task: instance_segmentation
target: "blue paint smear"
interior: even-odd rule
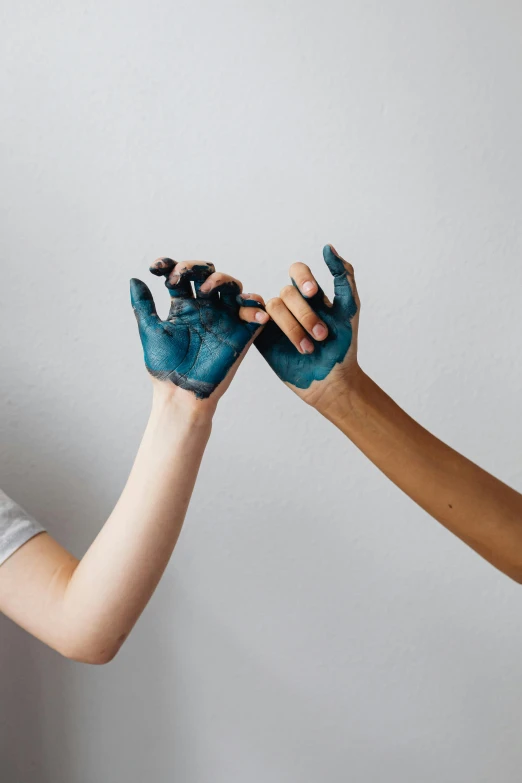
[[[254,342],[256,346],[269,365],[283,381],[301,389],[308,389],[314,381],[324,380],[336,365],[344,360],[352,342],[353,335],[351,322],[357,312],[357,307],[351,286],[342,261],[328,244],[323,249],[323,257],[334,279],[334,293],[333,306],[327,305],[324,300],[324,293],[320,288],[313,297],[304,297],[328,328],[328,337],[320,342],[307,335],[314,343],[314,352],[310,354],[301,354],[277,325],[271,320]]]
[[[183,276],[175,287],[167,283],[172,297],[169,315],[167,321],[162,321],[157,315],[153,299],[148,287],[140,280],[132,279],[130,283],[132,305],[138,322],[146,367],[153,376],[191,391],[200,399],[208,397],[223,380],[260,325],[246,323],[238,317],[239,304],[236,300],[240,288],[234,283],[228,282],[207,294],[199,293],[199,286],[213,270],[208,266],[204,269],[196,268]],[[194,299],[189,280],[194,280],[197,295]]]
[[[241,307],[256,308],[265,311],[265,306],[257,300],[253,299],[244,298],[241,294],[236,297],[237,302]]]

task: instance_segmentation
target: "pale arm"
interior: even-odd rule
[[[23,546],[0,567],[0,610],[25,629],[69,658],[90,663],[105,663],[112,659],[131,630],[153,593],[169,560],[181,529],[211,428],[212,407],[182,405],[166,384],[156,383],[151,415],[127,483],[115,509],[80,563],[47,534],[38,535]]]
[[[205,262],[177,262],[162,258],[151,267],[152,273],[166,276],[172,305],[166,322],[159,319],[149,287],[137,279],[131,280],[131,299],[138,324],[147,367],[153,378],[154,395],[151,415],[128,482],[112,514],[80,563],[44,532],[28,541],[0,566],[0,611],[37,637],[69,658],[90,663],[105,663],[114,657],[151,597],[170,558],[182,526],[211,428],[211,421],[217,405],[262,324],[268,320],[261,297],[256,294],[240,296],[243,284],[229,275],[214,271],[213,265]]]

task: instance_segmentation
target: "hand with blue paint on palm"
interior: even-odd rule
[[[353,267],[338,255],[330,244],[323,248],[324,260],[334,279],[334,297],[331,303],[316,281],[309,267],[302,263],[295,263],[290,268],[291,285],[284,286],[279,296],[267,301],[266,310],[272,319],[255,341],[256,347],[279,377],[297,394],[309,404],[325,413],[338,394],[342,394],[347,384],[353,382],[359,370],[357,359],[357,339],[360,304],[355,283]]]
[[[228,386],[247,349],[262,326],[268,319],[261,296],[254,294],[241,297],[242,283],[231,276],[215,271],[213,264],[198,261],[177,263],[170,258],[160,258],[149,269],[156,276],[165,276],[171,299],[170,313],[164,322],[157,314],[152,295],[145,283],[136,279],[131,280],[131,301],[138,323],[146,367],[151,375],[160,382],[172,384],[172,389],[190,401],[211,399],[213,403],[217,402]]]
[[[342,259],[331,245],[323,249],[324,259],[334,278],[335,295],[332,304],[327,300],[307,266],[298,262],[289,269],[293,285],[283,288],[280,295],[267,303],[266,309],[272,319],[256,340],[256,346],[273,369],[288,386],[330,421],[398,487],[424,510],[479,554],[518,583],[522,585],[522,494],[497,479],[444,443],[416,422],[359,367],[357,359],[357,341],[360,306],[352,266]]]

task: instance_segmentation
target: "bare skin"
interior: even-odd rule
[[[112,513],[80,562],[44,532],[26,543],[0,567],[0,610],[29,632],[68,658],[92,664],[104,664],[115,656],[153,594],[174,549],[184,520],[205,448],[211,432],[212,421],[218,401],[228,387],[249,346],[248,344],[225,378],[207,399],[197,399],[194,394],[167,381],[152,379],[153,391],[151,414],[128,481]],[[269,319],[262,310],[251,306],[239,309],[239,316],[244,322],[259,323]],[[221,273],[215,273],[206,280],[208,292],[232,278]],[[263,304],[261,296],[248,295],[252,298]]]
[[[389,478],[422,508],[489,562],[516,581],[522,583],[522,495],[491,475],[435,437],[404,412],[359,366],[357,354],[357,339],[360,304],[352,265],[341,259],[358,311],[351,321],[353,336],[350,347],[343,360],[336,364],[324,379],[313,381],[307,389],[286,383],[294,392],[334,424]],[[314,334],[314,328],[324,323],[303,297],[313,297],[318,291],[318,285],[310,268],[301,262],[290,266],[290,275],[296,286],[284,286],[279,296],[267,302],[267,312],[293,344],[296,358],[300,354],[317,354],[325,332]]]

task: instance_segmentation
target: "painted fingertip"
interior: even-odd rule
[[[339,258],[339,257],[333,246],[330,244],[326,244],[323,248],[323,257],[332,256]]]
[[[334,250],[332,246],[328,244],[323,249],[323,258],[331,273],[334,277],[343,276],[347,273],[346,272],[343,259]]]
[[[153,298],[150,291],[144,282],[136,278],[132,278],[130,281],[130,290],[131,298],[133,302],[143,300],[149,300]]]
[[[300,343],[300,348],[303,353],[308,354],[312,353],[314,349],[313,343],[307,338],[303,338]]]
[[[267,313],[263,311],[257,311],[255,315],[255,320],[260,323],[262,324],[266,323],[269,319],[269,317]]]
[[[167,257],[165,257],[158,260],[152,265],[149,267],[149,271],[153,274],[157,276],[168,276],[169,274],[176,265],[176,261]]]

